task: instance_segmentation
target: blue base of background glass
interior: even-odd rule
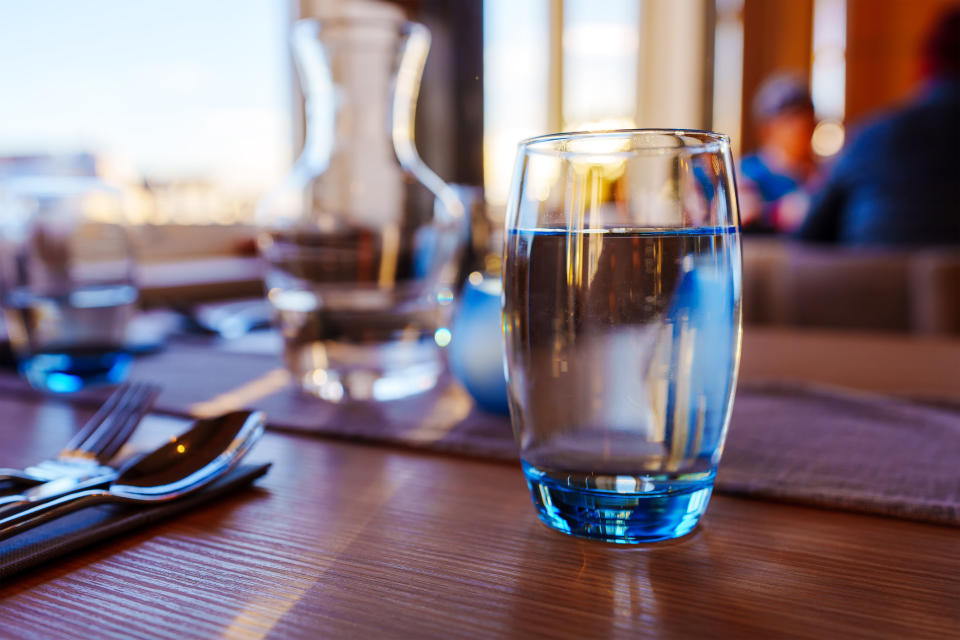
[[[609,542],[629,544],[646,543],[674,539],[690,533],[696,526],[707,507],[713,488],[714,473],[706,474],[705,478],[692,481],[656,482],[652,490],[641,492],[623,492],[574,487],[562,480],[562,474],[544,472],[523,461],[523,467],[532,498],[541,520],[550,527],[571,535]]]
[[[128,374],[132,360],[131,354],[124,352],[103,352],[79,355],[60,353],[41,353],[20,360],[19,369],[21,374],[33,387],[41,390],[59,393],[68,393],[94,386],[115,384],[124,380]]]

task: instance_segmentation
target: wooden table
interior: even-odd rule
[[[7,638],[328,638],[483,638],[792,637],[935,638],[960,637],[960,532],[955,528],[715,495],[702,526],[685,540],[642,548],[624,548],[574,539],[549,530],[536,520],[518,466],[288,434],[269,433],[252,457],[278,462],[257,488],[225,498],[213,505],[36,569],[0,586],[0,637]],[[62,402],[0,395],[0,466],[18,465],[50,454],[86,414]],[[150,417],[133,444],[147,447],[183,426],[178,419]]]

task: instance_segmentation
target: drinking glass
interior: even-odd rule
[[[92,385],[118,383],[128,374],[131,358],[125,347],[125,333],[138,296],[133,277],[134,266],[125,229],[120,223],[120,194],[93,177],[35,177],[6,183],[0,191],[2,294],[3,309],[9,337],[22,376],[35,388],[56,392],[73,392]]]
[[[528,485],[541,521],[555,529],[578,536],[620,543],[652,542],[686,535],[695,527],[707,507],[730,416],[739,362],[741,330],[741,266],[738,209],[728,138],[717,133],[684,130],[627,130],[549,135],[521,142],[507,210],[503,311],[510,411]]]

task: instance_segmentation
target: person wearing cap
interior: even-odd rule
[[[813,197],[810,212],[797,234],[800,239],[813,242],[866,246],[960,245],[960,105],[960,8],[953,8],[945,13],[927,36],[923,50],[924,88],[911,102],[876,119],[864,127],[839,157],[822,190]]]
[[[756,153],[743,157],[740,166],[740,206],[742,227],[745,232],[780,233],[792,232],[802,223],[809,204],[809,189],[816,176],[817,166],[811,145],[812,134],[816,123],[811,95],[806,84],[799,75],[787,73],[772,76],[763,83],[754,98],[753,112],[758,128],[760,147]]]

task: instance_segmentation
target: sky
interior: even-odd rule
[[[619,126],[634,126],[637,108],[637,92],[640,21],[640,4],[635,0],[604,0],[603,11],[598,11],[597,2],[590,0],[566,0],[564,4],[563,53],[563,113],[564,129],[582,129],[586,123],[620,118]]]
[[[291,68],[287,38],[289,14],[287,0],[0,0],[0,155],[54,151],[93,151],[131,163],[141,174],[156,178],[201,177],[255,190],[277,182],[291,162]]]
[[[484,166],[485,198],[494,206],[505,204],[518,140],[549,131],[548,117],[549,81],[549,13],[547,0],[484,0]]]

